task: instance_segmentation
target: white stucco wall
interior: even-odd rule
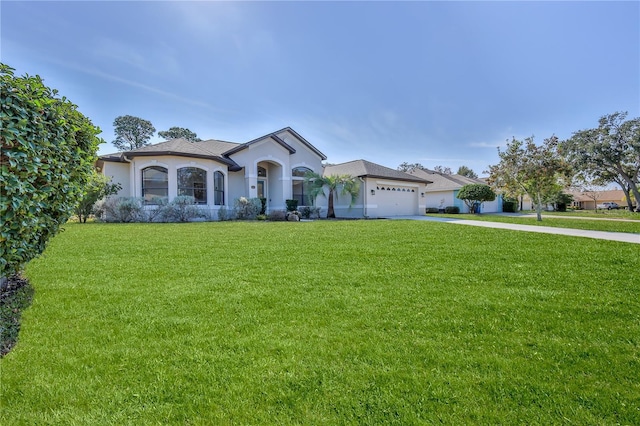
[[[129,163],[109,162],[104,162],[102,168],[102,174],[112,178],[112,183],[120,183],[122,189],[115,195],[119,196],[128,197],[133,196],[132,193],[133,189],[130,183],[130,173],[129,171],[130,167]]]

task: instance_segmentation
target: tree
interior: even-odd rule
[[[125,151],[130,151],[148,145],[148,140],[152,137],[156,130],[150,121],[137,117],[127,115],[117,117],[114,121],[113,125],[116,138],[112,143],[118,149]]]
[[[97,201],[109,196],[117,194],[122,188],[121,184],[117,183],[111,183],[111,178],[110,178],[95,171],[85,187],[85,193],[84,195],[74,210],[75,214],[81,223],[86,223],[88,216],[94,213],[94,207]]]
[[[327,218],[335,218],[334,205],[334,196],[337,192],[340,195],[349,195],[351,198],[351,205],[355,202],[358,196],[360,187],[360,181],[355,177],[347,174],[341,175],[322,176],[316,173],[310,172],[305,175],[305,182],[309,185],[310,191],[310,195],[313,199],[320,195],[328,198],[328,205]],[[326,188],[329,194],[325,193]]]
[[[551,201],[552,197],[562,189],[569,186],[571,170],[568,164],[558,153],[558,138],[553,136],[545,140],[543,144],[539,146],[535,144],[533,137],[526,138],[524,142],[514,139],[508,143],[505,151],[498,150],[501,163],[489,167],[489,184],[494,188],[498,188],[508,196],[518,196],[524,193],[531,198],[535,207],[538,221],[542,220],[541,213],[544,204]]]
[[[464,165],[460,166],[457,172],[458,175],[465,176],[469,178],[476,179],[478,178],[478,176],[473,170],[468,167]]]
[[[496,196],[495,192],[491,188],[490,186],[483,184],[469,184],[462,187],[457,194],[457,198],[463,200],[469,209],[469,213],[478,213],[477,208],[482,203],[486,201],[491,201],[495,200]]]
[[[166,131],[159,131],[157,135],[167,140],[181,138],[185,139],[192,142],[199,142],[203,139],[198,138],[196,133],[193,132],[186,128],[176,127],[172,127]]]
[[[26,263],[43,252],[49,239],[56,234],[73,213],[75,207],[82,197],[84,188],[94,172],[94,165],[99,144],[103,142],[97,135],[101,132],[90,120],[79,112],[76,106],[64,97],[60,98],[57,91],[45,86],[39,76],[14,77],[14,69],[0,63],[0,118],[1,122],[0,135],[2,146],[0,157],[0,186],[2,193],[0,200],[0,216],[2,223],[0,234],[0,277],[8,277],[20,271]]]
[[[434,169],[435,171],[443,174],[447,174],[451,175],[452,173],[452,172],[451,168],[438,165],[439,166],[435,166]]]
[[[422,164],[418,163],[411,163],[403,162],[398,166],[397,170],[404,172],[409,173],[417,169],[420,170],[426,170],[424,166]]]
[[[630,211],[632,208],[631,193],[636,199],[640,199],[640,117],[625,121],[628,112],[617,112],[600,118],[598,128],[583,130],[574,133],[572,137],[562,144],[563,152],[566,157],[574,166],[578,172],[598,178],[601,183],[616,182],[625,193]]]

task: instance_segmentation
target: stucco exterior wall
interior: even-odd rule
[[[120,183],[122,189],[116,194],[117,196],[128,197],[133,196],[133,189],[130,183],[130,167],[129,163],[108,162],[104,162],[101,172],[104,175],[112,178],[112,183]]]

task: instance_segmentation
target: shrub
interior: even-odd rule
[[[75,207],[82,198],[86,186],[94,172],[94,164],[100,140],[97,136],[101,131],[90,120],[78,111],[76,106],[63,97],[57,97],[58,92],[45,86],[39,76],[14,77],[13,69],[4,64],[0,64],[0,106],[1,112],[0,137],[2,144],[0,155],[0,217],[2,224],[0,239],[0,279],[13,275],[22,269],[25,264],[43,252],[49,239],[59,232],[61,226],[73,215]]]
[[[155,222],[164,220],[164,208],[168,203],[168,199],[165,197],[153,197],[151,200],[151,204],[154,206],[149,207],[149,205],[145,211],[146,213],[146,221],[151,222]]]
[[[118,222],[122,223],[135,222],[142,222],[146,220],[146,216],[143,204],[143,199],[135,197],[110,197],[95,204],[96,217],[106,222]]]
[[[195,198],[191,196],[177,196],[171,202],[164,206],[160,207],[161,211],[160,215],[165,220],[169,222],[188,222],[197,218],[205,218],[208,216],[195,205]]]
[[[106,197],[117,194],[122,188],[121,183],[109,183],[112,179],[99,173],[95,170],[85,188],[85,194],[75,208],[74,212],[80,223],[86,223],[88,216],[89,216],[95,213],[95,205],[97,201]]]
[[[274,210],[269,213],[267,217],[268,217],[268,220],[273,221],[285,221],[286,219],[286,212],[282,210]]]
[[[517,212],[518,203],[517,200],[505,199],[502,204],[502,211],[505,212],[509,212],[513,213]]]
[[[254,220],[259,213],[262,207],[262,203],[260,198],[251,198],[241,197],[236,199],[234,203],[234,209],[235,217],[240,220]]]
[[[449,206],[445,207],[445,213],[450,214],[459,214],[460,212],[460,208],[457,206]]]
[[[432,213],[438,213],[439,211],[439,209],[434,207],[428,207],[427,206],[426,211],[427,214]]]
[[[305,219],[309,219],[311,215],[311,208],[308,206],[301,206],[299,209],[300,216]]]
[[[259,214],[256,218],[256,220],[263,221],[267,220],[267,216],[264,214]]]
[[[261,209],[259,214],[261,215],[265,215],[266,213],[266,205],[267,199],[263,197],[260,198],[261,205]]]
[[[294,199],[287,199],[286,201],[285,199],[287,210],[288,212],[292,212],[297,210],[298,204],[298,200]]]
[[[496,196],[495,192],[487,185],[483,184],[468,184],[461,188],[456,196],[459,199],[463,200],[469,209],[469,213],[479,213],[480,205],[485,201],[491,201],[495,200]]]
[[[217,214],[219,222],[220,221],[224,221],[231,220],[233,219],[232,214],[227,208],[227,207],[223,205],[219,209]]]

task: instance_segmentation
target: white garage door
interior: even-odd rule
[[[418,199],[419,195],[416,188],[407,187],[399,185],[378,185],[378,189],[376,190],[376,194],[378,209],[377,213],[379,217],[383,217],[409,215],[413,215],[418,214]]]

